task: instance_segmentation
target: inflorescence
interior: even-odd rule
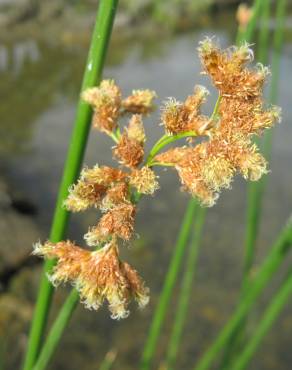
[[[209,75],[214,85],[219,91],[218,101],[211,118],[201,114],[201,108],[209,93],[203,86],[196,86],[193,93],[182,103],[171,97],[163,105],[161,111],[161,120],[166,133],[155,145],[144,162],[144,146],[146,138],[143,123],[143,116],[151,113],[154,108],[153,101],[156,96],[155,92],[148,90],[134,90],[130,96],[124,99],[118,86],[111,80],[104,80],[98,87],[90,88],[82,93],[82,99],[93,107],[93,127],[112,137],[116,144],[113,150],[113,157],[122,165],[117,168],[96,165],[92,168],[84,168],[77,183],[71,187],[64,205],[68,211],[77,212],[84,211],[91,207],[99,208],[102,215],[97,225],[90,227],[84,238],[88,246],[95,248],[94,252],[82,248],[67,240],[56,243],[47,242],[35,245],[34,254],[48,258],[56,258],[57,262],[49,278],[54,285],[69,281],[78,290],[81,300],[87,308],[98,309],[106,299],[113,318],[126,318],[129,313],[128,307],[131,297],[135,299],[140,307],[144,307],[149,301],[149,290],[135,270],[127,263],[121,261],[119,254],[120,241],[129,242],[134,234],[134,225],[138,201],[141,195],[152,195],[159,187],[157,175],[153,171],[154,166],[173,166],[177,172],[184,189],[199,200],[202,206],[213,206],[222,188],[229,188],[236,173],[240,172],[245,179],[256,181],[268,172],[267,163],[252,139],[253,135],[259,135],[280,119],[280,108],[273,106],[265,109],[262,93],[264,82],[269,72],[267,68],[259,64],[252,68],[246,66],[253,61],[253,53],[247,44],[222,51],[211,39],[207,38],[200,43],[198,50],[205,73]],[[183,137],[188,139],[186,145],[174,147],[164,152],[158,153],[165,145]],[[121,133],[120,118],[129,115],[128,124]],[[193,137],[201,137],[198,144]]]

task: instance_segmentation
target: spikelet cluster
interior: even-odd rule
[[[243,31],[245,30],[253,14],[253,12],[251,8],[246,4],[245,3],[241,3],[238,7],[236,15],[236,18],[239,25],[240,30]]]
[[[123,100],[122,105],[125,111],[128,112],[136,114],[147,114],[154,110],[153,101],[153,99],[157,97],[156,93],[153,91],[147,89],[145,90],[133,90],[132,95]]]
[[[122,102],[121,97],[121,93],[120,89],[116,85],[113,80],[105,80],[101,82],[100,87],[94,87],[84,91],[82,94],[82,99],[93,107],[94,111],[93,120],[93,126],[103,132],[108,133],[112,132],[117,126],[117,121],[119,117]]]
[[[149,114],[154,108],[153,101],[156,96],[156,92],[149,90],[134,90],[131,95],[124,99],[122,99],[122,95],[120,89],[113,80],[103,80],[98,87],[89,88],[83,92],[81,96],[84,101],[92,106],[94,111],[93,118],[93,126],[97,129],[107,134],[111,134],[117,127],[119,118],[125,113]]]
[[[162,113],[161,117],[162,123],[165,127],[166,131],[170,134],[177,134],[190,131],[194,131],[199,135],[203,134],[207,128],[209,119],[206,117],[200,114],[200,109],[201,105],[205,102],[206,96],[210,93],[203,86],[197,85],[194,90],[194,92],[192,95],[188,96],[184,103],[179,102],[173,98],[169,98],[164,104],[162,108]]]
[[[222,188],[229,188],[235,174],[239,171],[245,179],[249,179],[253,181],[259,180],[263,174],[267,173],[267,163],[256,145],[252,141],[252,136],[261,134],[263,130],[272,127],[275,122],[280,120],[280,111],[278,107],[265,108],[263,103],[262,90],[268,71],[264,66],[258,65],[254,68],[247,68],[247,64],[253,60],[253,53],[247,44],[237,48],[233,47],[222,51],[212,40],[207,38],[199,45],[199,52],[205,73],[209,75],[214,85],[219,91],[219,104],[217,114],[209,119],[204,131],[196,131],[201,135],[205,135],[208,139],[195,146],[175,148],[156,156],[156,160],[160,163],[171,164],[176,168],[184,188],[199,199],[202,205],[213,206]],[[163,111],[162,118],[166,131],[170,131],[170,127],[176,127],[171,132],[180,132],[177,128],[179,113],[187,103],[173,103],[170,108]],[[194,106],[192,111],[194,116],[199,118],[198,107]],[[195,97],[187,100],[198,101]],[[187,117],[183,122],[188,125]],[[179,124],[180,128],[185,124]]]
[[[87,308],[96,310],[102,305],[104,301],[107,301],[111,312],[111,317],[115,319],[126,318],[129,314],[128,306],[131,298],[135,299],[141,308],[145,306],[149,300],[149,290],[145,285],[143,281],[135,270],[127,263],[121,261],[119,257],[119,252],[116,242],[113,238],[109,243],[105,245],[102,249],[92,252],[79,247],[70,242],[60,242],[55,244],[48,242],[36,245],[33,254],[48,258],[57,258],[58,262],[49,276],[50,280],[55,286],[63,282],[69,282],[78,290],[81,300]]]
[[[111,317],[118,319],[127,317],[129,313],[128,306],[130,299],[134,298],[142,308],[149,302],[149,291],[136,271],[129,264],[120,261],[118,246],[119,240],[129,242],[134,234],[134,226],[137,206],[132,200],[133,189],[142,194],[153,194],[158,188],[157,177],[151,168],[146,166],[139,169],[139,164],[144,160],[144,146],[146,139],[142,118],[142,114],[148,114],[153,108],[153,100],[156,94],[149,90],[137,90],[128,98],[122,101],[120,90],[112,80],[106,80],[101,83],[99,87],[89,89],[82,94],[82,98],[94,108],[93,126],[99,130],[109,135],[115,134],[117,138],[117,143],[113,150],[114,156],[127,170],[105,166],[95,166],[91,168],[84,168],[77,182],[70,187],[68,196],[64,203],[64,207],[71,212],[77,212],[84,211],[91,207],[98,208],[103,214],[96,225],[89,228],[84,238],[88,246],[100,249],[94,253],[79,247],[68,241],[64,242],[39,244],[35,247],[34,254],[48,258],[57,258],[57,263],[49,278],[55,286],[63,282],[71,282],[78,290],[82,301],[87,308],[98,309],[104,300],[108,301]],[[117,130],[119,118],[126,113],[131,114],[127,125],[121,134],[117,135]]]
[[[151,90],[134,90],[130,96],[123,100],[120,88],[111,80],[102,81],[100,85],[83,92],[82,99],[93,107],[93,126],[113,138],[116,144],[113,150],[113,156],[123,167],[116,168],[97,165],[91,168],[84,168],[77,182],[70,187],[63,207],[72,212],[80,212],[92,207],[100,210],[101,216],[94,226],[89,227],[88,231],[84,236],[87,245],[96,249],[92,251],[79,247],[68,241],[53,243],[37,244],[33,253],[46,258],[57,258],[57,263],[49,278],[56,285],[67,282],[73,284],[79,292],[82,302],[89,308],[97,310],[106,299],[113,318],[123,318],[129,315],[128,306],[131,298],[135,299],[142,308],[149,301],[149,291],[136,271],[119,257],[119,244],[130,242],[135,232],[135,219],[137,211],[137,200],[141,194],[153,195],[159,187],[158,178],[153,169],[154,165],[172,166],[176,169],[184,189],[197,198],[203,206],[213,206],[221,190],[230,187],[236,173],[241,173],[244,178],[255,181],[268,172],[267,163],[252,139],[254,135],[259,135],[280,119],[280,111],[278,107],[264,107],[262,89],[269,70],[261,65],[251,68],[247,66],[253,60],[253,54],[248,45],[222,50],[208,37],[199,46],[199,52],[204,71],[208,75],[219,92],[219,97],[215,112],[209,118],[201,113],[201,108],[209,92],[203,86],[196,86],[192,94],[182,103],[171,97],[161,107],[161,122],[165,129],[165,136],[158,141],[160,149],[163,144],[179,137],[202,137],[199,142],[188,140],[188,145],[173,147],[163,153],[153,150],[144,162],[144,154],[146,137],[143,122],[143,115],[150,113],[154,109],[153,100],[157,95]],[[124,128],[120,128],[120,118],[126,116],[127,122]]]

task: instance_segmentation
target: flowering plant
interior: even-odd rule
[[[178,174],[184,189],[197,198],[202,206],[213,206],[222,188],[229,188],[236,173],[240,172],[245,179],[256,181],[268,172],[267,163],[252,139],[252,135],[259,135],[280,119],[280,108],[273,106],[266,108],[263,101],[262,92],[264,82],[269,72],[267,68],[259,64],[254,68],[248,68],[247,64],[253,61],[253,53],[247,44],[240,47],[221,50],[211,39],[207,38],[200,43],[198,50],[205,73],[209,75],[219,92],[219,96],[213,113],[209,118],[201,113],[200,109],[209,92],[202,86],[196,86],[193,93],[182,103],[170,97],[163,105],[161,111],[161,121],[165,128],[165,134],[156,143],[144,161],[144,144],[146,140],[142,117],[152,112],[154,108],[153,101],[156,96],[155,92],[148,90],[136,90],[128,97],[123,99],[120,89],[112,80],[103,80],[99,86],[83,91],[82,98],[94,109],[93,126],[113,139],[117,145],[113,148],[113,155],[119,162],[122,167],[114,168],[96,165],[92,168],[84,168],[77,183],[72,186],[64,205],[69,211],[76,212],[84,211],[90,207],[99,208],[103,214],[96,226],[90,228],[84,237],[88,246],[95,247],[94,252],[84,249],[69,241],[39,243],[35,246],[34,254],[48,258],[56,258],[57,262],[49,278],[54,285],[64,282],[71,282],[79,292],[81,300],[89,308],[98,309],[106,299],[113,318],[123,318],[129,316],[128,305],[131,298],[135,299],[140,307],[144,307],[149,301],[149,290],[139,275],[128,263],[121,261],[119,254],[120,239],[129,243],[134,233],[134,224],[138,201],[142,195],[152,195],[159,187],[158,178],[153,169],[156,166],[174,167]],[[186,144],[161,152],[165,146],[182,138],[186,138]],[[129,114],[129,124],[121,131],[120,118]]]

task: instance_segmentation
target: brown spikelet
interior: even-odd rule
[[[204,101],[208,93],[206,89],[201,86],[197,85],[195,88],[193,95],[188,96],[184,103],[179,102],[173,98],[169,98],[163,105],[161,118],[162,122],[165,127],[166,131],[170,134],[177,134],[189,131],[193,131],[199,133],[197,134],[202,135],[207,127],[207,124],[209,120],[207,117],[200,115],[200,107]]]
[[[112,234],[124,240],[128,241],[132,236],[134,229],[134,225],[136,209],[132,204],[122,204],[115,207],[102,216],[97,226],[92,228],[85,236],[85,240],[89,246],[94,246],[108,239]]]
[[[110,188],[108,190],[105,197],[103,198],[101,208],[103,212],[107,211],[119,205],[125,204],[126,203],[130,203],[130,197],[129,186],[126,182],[122,182],[114,185]]]
[[[144,194],[153,194],[159,187],[159,185],[157,181],[157,177],[154,172],[153,170],[146,166],[145,166],[140,169],[134,169],[131,173],[129,177],[129,184],[135,188],[136,188],[139,193]]]
[[[262,86],[268,72],[268,69],[259,64],[255,70],[244,68],[245,64],[253,59],[253,53],[248,44],[246,44],[238,48],[229,49],[222,51],[214,44],[212,40],[207,38],[202,42],[200,44],[199,51],[204,68],[211,78],[215,86],[220,92],[222,96],[230,97],[244,100],[257,97],[261,94]]]
[[[121,101],[121,94],[120,90],[113,80],[103,80],[98,88],[96,87],[85,90],[82,94],[83,100],[93,106],[94,111],[93,120],[93,126],[103,132],[108,134],[112,132],[117,126],[117,121],[120,115]]]
[[[166,164],[166,165],[170,164],[174,165],[179,163],[182,159],[188,153],[189,149],[186,147],[177,147],[168,150],[162,153],[155,156],[154,160],[162,164]]]
[[[35,247],[34,254],[48,258],[57,258],[57,263],[50,278],[53,283],[57,285],[63,282],[71,282],[79,292],[81,300],[87,308],[97,310],[106,299],[108,303],[112,318],[117,319],[126,318],[129,314],[128,305],[132,297],[138,302],[139,307],[143,307],[149,302],[149,289],[145,287],[144,283],[138,274],[129,264],[121,262],[119,258],[118,247],[114,238],[111,242],[98,251],[92,252],[84,250],[68,241],[55,244],[48,242],[43,245],[39,244]]]
[[[243,4],[239,4],[237,11],[236,16],[237,21],[241,30],[244,31],[246,28],[252,16],[253,11],[252,10],[251,8],[246,5],[247,4],[241,3]]]
[[[149,300],[149,288],[145,287],[144,281],[141,278],[135,269],[132,268],[129,264],[125,262],[125,263],[122,264],[123,270],[128,281],[130,286],[131,291],[133,296],[137,302],[140,308],[144,307],[148,304]]]
[[[69,189],[69,194],[67,198],[64,203],[64,206],[69,210],[73,212],[78,212],[83,211],[90,207],[95,206],[95,207],[99,206],[100,202],[102,198],[106,193],[107,187],[101,184],[85,182],[85,181],[80,180]]]
[[[113,152],[115,157],[123,164],[126,166],[131,167],[135,167],[139,165],[142,161],[144,156],[144,148],[142,144],[138,141],[134,139],[129,138],[128,133],[124,132],[119,141]]]
[[[114,183],[123,181],[127,176],[128,175],[119,169],[106,166],[99,166],[97,165],[92,168],[84,168],[81,174],[81,179],[88,182],[102,185],[106,186],[110,186]]]
[[[69,241],[64,241],[56,243],[55,244],[48,241],[44,244],[37,243],[34,248],[33,254],[39,256],[45,257],[50,259],[57,258],[58,262],[49,277],[53,285],[57,285],[63,282],[72,281],[78,277],[81,271],[82,267],[82,263],[87,260],[89,256],[89,252],[77,246],[73,243]]]
[[[128,112],[135,114],[147,114],[151,112],[154,108],[153,101],[157,96],[155,92],[147,89],[145,90],[134,90],[131,95],[122,101],[122,105],[125,111]]]
[[[145,133],[144,127],[143,125],[142,116],[136,114],[131,117],[128,127],[126,128],[129,139],[133,139],[142,144],[145,143],[146,138]]]

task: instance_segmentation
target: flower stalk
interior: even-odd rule
[[[91,108],[80,99],[77,109],[75,124],[71,139],[57,200],[50,236],[51,242],[57,242],[65,237],[69,218],[69,214],[67,210],[63,208],[63,201],[67,196],[69,186],[77,179],[83,159],[88,135],[91,121]],[[102,0],[100,3],[87,60],[81,90],[87,89],[100,81],[109,41],[118,0]],[[29,338],[24,364],[24,370],[31,370],[37,358],[42,342],[43,333],[44,333],[51,303],[53,291],[53,287],[47,278],[46,274],[51,271],[54,265],[54,260],[47,260],[44,266],[44,270],[41,279],[38,296],[31,328]]]
[[[194,370],[207,370],[215,361],[220,350],[224,348],[229,341],[234,331],[246,316],[250,309],[255,303],[257,299],[270,280],[281,265],[287,255],[290,252],[292,239],[292,230],[291,219],[290,219],[279,235],[276,241],[273,245],[270,252],[260,268],[249,290],[245,293],[245,298],[237,308],[227,323],[219,333],[215,340],[202,357],[194,368]]]

